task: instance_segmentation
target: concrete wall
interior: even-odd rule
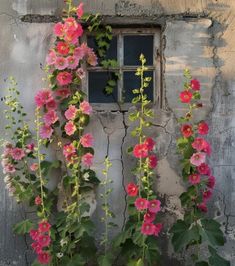
[[[211,131],[210,139],[214,151],[210,161],[217,179],[216,191],[211,202],[210,215],[215,217],[222,223],[227,239],[227,245],[221,250],[221,254],[232,261],[235,266],[235,210],[234,206],[235,198],[235,99],[234,58],[235,2],[231,0],[203,0],[199,1],[193,0],[188,1],[182,0],[138,0],[126,1],[104,0],[84,1],[87,11],[98,12],[109,17],[118,20],[145,22],[161,25],[163,109],[155,108],[156,116],[155,127],[148,133],[156,138],[160,161],[157,173],[156,187],[164,203],[164,214],[165,228],[171,225],[176,217],[181,217],[182,213],[178,197],[184,189],[179,175],[178,158],[175,152],[176,119],[183,111],[183,107],[178,101],[176,95],[181,89],[183,80],[182,72],[185,67],[191,68],[193,76],[202,81],[202,99],[207,108],[198,115],[210,121]],[[45,63],[45,56],[51,42],[52,24],[47,22],[56,21],[61,12],[63,0],[0,0],[0,85],[1,89],[0,96],[4,96],[6,84],[3,80],[10,75],[14,76],[18,81],[22,99],[28,112],[33,113],[33,96],[38,89],[45,86],[41,79],[44,74],[39,65]],[[129,114],[120,112],[100,112],[94,114],[88,130],[94,134],[97,140],[95,145],[96,151],[95,169],[100,173],[104,156],[108,153],[113,165],[114,192],[111,199],[117,217],[116,222],[121,226],[126,218],[125,207],[124,187],[130,177],[130,166],[134,162],[125,152],[128,145],[133,141],[129,136],[131,128],[127,118]],[[26,239],[16,237],[11,233],[12,225],[27,215],[26,209],[17,205],[5,192],[3,180],[0,178],[0,266],[11,265],[17,265],[21,266],[30,265],[31,258],[29,245]],[[166,231],[162,243],[165,260],[163,265],[180,265],[177,261],[172,257],[172,251],[168,241],[168,236]],[[100,211],[99,202],[93,216],[98,222],[97,215]],[[5,134],[1,123],[1,135]],[[186,265],[185,261],[181,265]]]

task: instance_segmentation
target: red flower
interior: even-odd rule
[[[203,121],[199,123],[198,126],[198,133],[202,135],[204,135],[208,134],[209,128],[208,124],[205,122]]]
[[[207,212],[208,210],[207,206],[206,206],[205,202],[203,202],[197,205],[198,209],[199,209],[203,212]]]
[[[152,169],[154,169],[157,165],[157,159],[156,155],[152,155],[148,156],[148,167]]]
[[[94,157],[94,155],[90,153],[86,153],[86,154],[82,156],[82,162],[84,166],[88,167],[92,166]]]
[[[39,245],[42,247],[48,247],[50,245],[51,239],[49,235],[39,235],[38,240]]]
[[[141,229],[141,233],[145,235],[153,235],[155,232],[155,225],[151,223],[144,222],[142,225]]]
[[[200,175],[196,174],[191,174],[189,177],[189,182],[194,185],[200,183]]]
[[[56,79],[57,79],[58,84],[62,86],[70,84],[72,81],[72,74],[68,72],[64,71],[62,72],[61,72],[57,75]]]
[[[156,216],[156,214],[148,211],[144,216],[144,221],[148,223],[150,223],[154,221]]]
[[[47,221],[43,221],[40,223],[39,224],[38,228],[39,232],[44,233],[49,231],[51,226]]]
[[[210,199],[212,195],[212,194],[211,190],[205,190],[203,193],[203,200],[205,201]]]
[[[158,236],[163,227],[164,226],[160,223],[159,223],[155,225],[155,230],[154,235],[157,236]]]
[[[161,207],[160,208],[161,202],[158,200],[154,199],[154,200],[149,201],[148,210],[152,213],[156,213],[160,211]]]
[[[204,149],[206,141],[202,138],[195,138],[194,142],[192,143],[192,147],[198,151],[202,151]]]
[[[66,43],[61,41],[57,43],[57,47],[56,47],[59,54],[63,55],[67,55],[69,52],[69,45]]]
[[[192,79],[190,83],[192,90],[199,91],[200,89],[200,83],[197,79],[193,79],[193,81]]]
[[[148,151],[152,151],[154,147],[155,143],[156,144],[154,140],[153,139],[149,137],[148,139],[147,137],[144,143],[146,146],[148,150]]]
[[[137,158],[146,158],[148,155],[148,149],[146,145],[144,144],[139,144],[135,145],[133,152],[133,155]]]
[[[37,206],[42,204],[42,200],[40,196],[37,196],[35,199],[35,205],[37,205]]]
[[[133,183],[129,183],[126,187],[126,191],[129,196],[133,197],[137,196],[138,192],[138,186]]]
[[[46,251],[41,252],[40,255],[39,253],[37,258],[38,260],[41,264],[48,264],[50,262],[51,258],[50,254]]]
[[[214,176],[210,176],[207,181],[207,187],[213,189],[215,185],[215,177]]]
[[[143,210],[148,208],[149,202],[147,199],[141,198],[137,198],[135,202],[135,207],[136,205],[137,210]]]
[[[49,110],[55,110],[57,108],[57,104],[55,100],[53,99],[52,99],[46,103],[46,108]]]
[[[31,238],[35,241],[37,241],[39,234],[40,234],[38,230],[32,229],[31,229],[29,233]]]
[[[193,96],[191,92],[186,90],[186,91],[181,92],[180,95],[180,99],[182,103],[189,103],[191,101],[192,97]]]
[[[184,137],[188,138],[189,137],[193,134],[193,130],[191,125],[187,124],[185,124],[181,126],[181,133],[182,133]]]
[[[43,252],[42,247],[38,242],[33,242],[31,245],[31,246],[35,253],[39,254]]]
[[[197,170],[200,174],[205,175],[210,175],[211,173],[210,167],[205,163],[202,163],[201,165],[197,167]]]

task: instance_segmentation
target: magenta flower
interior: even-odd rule
[[[59,22],[60,23],[56,23],[54,26],[54,34],[59,37],[62,37],[64,33],[64,27],[63,23]]]
[[[84,11],[83,13],[83,3],[80,3],[76,10],[77,17],[80,19],[83,15]]]
[[[89,115],[92,113],[92,108],[90,104],[86,101],[84,101],[80,103],[80,109],[82,112],[83,113]]]
[[[149,155],[148,158],[148,167],[152,169],[154,169],[157,165],[157,161],[158,163],[156,155]]]
[[[66,134],[69,136],[73,135],[76,130],[76,126],[75,125],[72,121],[68,121],[65,125],[64,129],[65,129]]]
[[[152,138],[149,137],[148,139],[147,137],[144,143],[146,146],[148,150],[148,151],[152,151],[156,143],[155,142]]]
[[[141,233],[144,235],[154,235],[155,231],[155,225],[151,223],[144,222],[142,225],[141,229]]]
[[[86,153],[86,154],[82,156],[82,162],[84,166],[88,167],[92,166],[93,162],[94,155],[90,153]]]
[[[68,98],[71,94],[71,93],[70,89],[66,88],[62,88],[64,89],[59,89],[55,91],[55,95],[61,98],[62,99]]]
[[[76,57],[74,56],[71,56],[67,57],[67,65],[69,69],[73,69],[77,68],[79,61],[80,60]]]
[[[48,139],[52,136],[53,130],[51,127],[52,126],[44,125],[40,128],[40,135],[42,139]]]
[[[12,148],[11,154],[12,158],[16,160],[21,160],[24,156],[25,158],[25,153],[23,149],[19,148],[14,148],[13,150]]]
[[[144,221],[148,223],[152,223],[155,219],[156,215],[155,213],[152,213],[148,211],[144,216]]]
[[[62,72],[60,72],[57,76],[56,78],[59,85],[64,86],[72,83],[72,74],[66,71]]]
[[[211,173],[210,167],[205,163],[203,163],[197,167],[197,171],[202,175],[210,175]]]
[[[45,251],[40,252],[42,253],[38,253],[38,255],[37,259],[40,263],[41,264],[48,265],[51,260],[51,254],[50,256],[49,252]]]
[[[199,175],[195,173],[193,175],[192,173],[189,177],[189,182],[194,185],[198,184],[199,182],[200,184],[200,175]]]
[[[147,199],[143,198],[137,198],[135,201],[135,206],[139,211],[144,210],[148,208],[149,202]]]
[[[161,207],[161,202],[158,200],[154,199],[154,200],[149,201],[148,210],[152,213],[157,213],[159,212],[161,208],[160,205]]]
[[[55,100],[52,98],[51,100],[46,103],[46,106],[47,110],[55,110],[57,108],[57,104]]]
[[[68,44],[62,41],[60,41],[59,43],[58,41],[56,48],[58,53],[62,55],[67,55],[69,52],[70,48]]]
[[[74,52],[74,56],[79,60],[80,60],[85,56],[85,52],[84,45],[83,46],[75,48]]]
[[[139,144],[135,145],[135,146],[133,150],[133,155],[137,158],[146,158],[148,155],[148,149],[146,145],[144,144]]]
[[[55,64],[57,57],[57,56],[54,50],[50,50],[46,58],[46,63],[50,66]]]
[[[15,169],[14,165],[10,164],[6,164],[3,169],[3,172],[4,174],[9,173],[9,174],[12,173],[10,174],[15,173],[16,169]]]
[[[137,185],[133,183],[129,183],[126,187],[126,191],[128,195],[128,196],[135,197],[137,196],[139,190]]]
[[[158,236],[163,227],[164,226],[160,223],[159,223],[155,225],[155,230],[154,235],[157,236]]]
[[[215,185],[215,177],[214,176],[210,176],[207,181],[207,187],[213,189]]]
[[[48,247],[50,245],[51,241],[51,239],[49,235],[46,235],[42,234],[44,235],[39,235],[38,240],[37,240],[39,245],[42,247]]]
[[[42,247],[38,242],[33,242],[31,245],[31,246],[33,250],[36,254],[41,254],[43,252]]]
[[[192,79],[190,83],[192,90],[197,91],[201,90],[200,89],[200,83],[197,79],[193,79],[193,81]]]
[[[209,127],[207,123],[203,121],[199,123],[198,126],[198,133],[202,135],[207,135],[209,130]]]
[[[190,161],[191,164],[197,166],[198,166],[205,162],[206,158],[206,154],[202,152],[198,152],[196,153],[195,153],[191,156]]]
[[[205,202],[203,202],[197,205],[198,210],[199,209],[203,212],[207,212],[208,210],[208,209]]]
[[[203,200],[206,201],[210,199],[212,195],[212,191],[210,190],[205,190],[203,193]]]
[[[65,157],[69,157],[68,156],[75,153],[76,151],[76,149],[72,143],[68,144],[63,147],[63,153]]]
[[[76,116],[78,110],[74,105],[70,105],[69,107],[65,112],[65,116],[67,120],[73,120],[77,117]]]
[[[37,241],[38,237],[39,237],[40,233],[38,230],[32,229],[31,229],[29,233],[30,233],[30,238],[31,236],[32,240]]]
[[[84,135],[80,138],[80,142],[82,146],[88,148],[88,147],[92,147],[93,145],[94,140],[93,136],[89,133],[88,133]]]
[[[204,149],[206,141],[202,138],[195,138],[194,142],[192,143],[192,147],[198,151],[202,151]]]
[[[56,111],[52,109],[53,110],[49,110],[43,117],[44,123],[49,126],[57,122],[58,121],[58,117]]]
[[[43,221],[41,222],[40,222],[38,226],[38,230],[40,233],[44,233],[49,232],[49,231],[51,227],[51,226],[47,221]]]
[[[35,100],[36,106],[40,108],[50,101],[52,98],[53,100],[52,96],[52,92],[48,89],[43,89],[39,91],[38,91],[36,95],[35,96]]]
[[[55,68],[59,70],[63,70],[67,68],[68,66],[68,61],[63,57],[57,57],[55,63]]]
[[[30,167],[31,171],[37,171],[39,166],[38,165],[37,163],[33,163]]]

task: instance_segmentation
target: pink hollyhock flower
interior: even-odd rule
[[[44,123],[49,126],[57,122],[59,118],[58,117],[56,111],[52,109],[53,110],[49,110],[43,117]]]
[[[96,66],[98,63],[96,54],[94,53],[92,49],[90,49],[88,55],[87,59],[87,63],[91,65],[92,66]]]
[[[203,150],[206,154],[210,156],[211,152],[211,147],[209,143],[205,141]]]
[[[37,241],[38,238],[40,234],[38,230],[32,229],[31,229],[29,233],[31,238],[33,239],[31,240]]]
[[[40,246],[41,245],[43,247],[48,247],[50,245],[51,239],[49,235],[39,235],[38,240],[37,240]]]
[[[34,151],[35,145],[34,143],[29,143],[31,144],[27,144],[26,147],[26,153],[29,153]]]
[[[76,20],[72,17],[69,17],[65,19],[64,22],[64,28],[66,32],[66,33],[72,31],[70,32],[75,31],[76,31],[78,27],[78,24]]]
[[[51,256],[50,255],[47,251],[44,251],[39,254],[38,255],[37,259],[40,263],[46,265],[47,263],[48,265],[51,259]]]
[[[154,199],[154,200],[149,201],[148,210],[152,213],[157,213],[159,212],[161,208],[160,205],[161,207],[161,202],[158,200]]]
[[[208,180],[207,181],[207,187],[213,189],[215,185],[215,177],[213,176],[209,176]]]
[[[60,72],[57,76],[56,78],[59,85],[64,86],[69,84],[72,83],[72,74],[68,72],[64,71],[65,72]]]
[[[92,108],[90,104],[86,101],[82,101],[84,102],[81,102],[79,107],[83,114],[85,114],[90,115],[92,112]]]
[[[70,50],[70,48],[68,44],[62,41],[60,41],[59,43],[58,41],[56,48],[58,53],[62,55],[68,55],[68,54]]]
[[[206,154],[201,152],[196,152],[198,153],[195,153],[191,156],[190,161],[191,164],[197,166],[198,166],[205,162],[206,158]]]
[[[129,183],[126,187],[126,191],[129,196],[133,197],[137,196],[139,189],[138,191],[138,186],[133,183]]]
[[[135,146],[133,150],[133,155],[137,158],[146,158],[148,155],[148,149],[146,145],[144,144],[139,144],[135,145]]]
[[[148,150],[148,151],[152,151],[156,143],[155,142],[152,138],[149,137],[148,139],[147,137],[144,143],[146,146]]]
[[[38,231],[41,233],[44,233],[49,232],[49,231],[51,227],[51,226],[46,220],[41,222],[40,222],[38,227]]]
[[[38,165],[37,163],[33,163],[30,167],[31,171],[37,171],[39,166]]]
[[[69,136],[73,135],[76,130],[76,126],[75,125],[72,121],[68,121],[65,125],[64,129],[65,129],[66,134]]]
[[[84,77],[85,79],[85,72],[82,68],[78,68],[76,72],[76,73],[80,80],[81,78],[81,81]]]
[[[200,83],[197,79],[193,79],[193,81],[192,79],[190,83],[192,90],[197,91],[201,90],[200,89]]]
[[[84,47],[85,46],[83,46],[75,48],[74,52],[74,56],[80,61],[85,55],[86,50],[85,52]]]
[[[142,225],[141,229],[141,233],[144,235],[153,235],[155,232],[155,225],[151,223],[144,222]]]
[[[197,167],[197,171],[202,175],[210,175],[211,173],[210,167],[205,163],[203,163]]]
[[[3,171],[4,174],[8,173],[12,173],[10,174],[15,173],[16,169],[15,168],[12,164],[8,164],[4,166]]]
[[[135,206],[137,209],[138,210],[143,210],[148,208],[149,202],[147,199],[143,198],[137,198],[135,201]]]
[[[69,69],[73,69],[77,68],[79,61],[77,57],[73,56],[69,56],[68,58],[67,56],[67,64]]]
[[[50,127],[52,126],[44,125],[40,128],[40,135],[42,139],[47,139],[51,138],[53,131],[54,130]]]
[[[80,138],[80,143],[81,143],[83,147],[92,147],[93,145],[94,140],[93,136],[89,133],[88,133],[84,135]]]
[[[82,162],[84,166],[88,167],[92,166],[93,162],[94,155],[90,153],[86,153],[86,154],[82,156]]]
[[[181,92],[180,95],[180,99],[182,103],[189,103],[191,101],[192,97],[193,96],[191,92],[186,90],[186,91]]]
[[[152,213],[148,211],[148,213],[147,211],[145,215],[144,216],[144,222],[151,223],[155,220],[156,214],[154,213]]]
[[[47,110],[55,110],[57,108],[57,104],[55,100],[52,98],[51,100],[46,103],[46,106]]]
[[[205,190],[203,193],[203,200],[206,201],[210,199],[212,195],[212,194],[211,190]]]
[[[73,164],[77,162],[78,161],[78,157],[76,153],[72,153],[67,156],[66,157],[67,162],[71,164]]]
[[[55,95],[61,98],[62,99],[68,98],[71,94],[71,93],[70,89],[66,88],[62,89],[59,89],[55,91]]]
[[[49,101],[52,99],[52,92],[48,89],[43,89],[39,91],[38,91],[36,95],[35,96],[35,100],[36,106],[40,108],[44,105]]]
[[[11,155],[14,160],[20,160],[25,157],[25,153],[23,149],[19,148],[14,148],[13,150],[12,148]]]
[[[148,167],[152,169],[154,169],[157,165],[157,161],[158,163],[156,155],[149,155],[148,158]]]
[[[54,50],[50,50],[46,58],[46,63],[50,66],[55,64],[57,56]]]
[[[78,110],[74,105],[70,105],[69,107],[65,112],[65,116],[67,120],[73,120],[77,117],[76,116]]]
[[[198,126],[198,133],[202,135],[204,135],[208,134],[209,128],[208,124],[205,122],[203,121],[199,123]]]
[[[195,173],[193,175],[192,173],[189,177],[189,182],[194,185],[201,183],[200,182],[200,175],[199,175]]]
[[[154,235],[157,236],[158,236],[163,227],[164,226],[160,223],[159,223],[155,225],[155,230]]]
[[[68,156],[75,153],[76,151],[76,149],[72,143],[68,144],[63,147],[63,153],[65,157],[69,157]]]
[[[36,203],[34,204],[38,206],[42,204],[42,200],[40,196],[37,196],[34,201]]]
[[[35,242],[31,244],[32,249],[33,249],[36,254],[39,254],[43,252],[42,247],[38,242]]]
[[[56,60],[55,64],[55,68],[59,70],[63,70],[67,68],[68,67],[68,63],[66,59],[63,57],[57,57]]]
[[[84,11],[83,13],[83,3],[80,3],[76,10],[77,17],[80,19],[83,15]]]
[[[206,206],[205,202],[203,202],[197,205],[198,210],[199,209],[203,212],[207,212],[208,210],[207,206]]]
[[[186,138],[187,138],[193,135],[193,131],[192,126],[188,124],[184,124],[183,126],[182,124],[181,131],[182,135]]]
[[[63,23],[60,22],[54,25],[54,34],[59,37],[62,37],[64,33],[64,27]]]
[[[194,142],[192,143],[192,147],[198,151],[202,151],[204,149],[206,141],[202,138],[195,138]]]

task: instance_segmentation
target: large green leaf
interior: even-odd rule
[[[209,262],[211,266],[230,266],[230,262],[226,260],[220,256],[218,254],[216,250],[210,246],[208,247],[211,255],[209,258]]]
[[[29,233],[29,232],[33,227],[33,223],[29,220],[27,220],[29,219],[25,220],[14,225],[13,230],[16,234],[25,235],[23,234]]]
[[[224,239],[223,233],[220,228],[221,225],[216,221],[212,219],[201,219],[202,229],[201,233],[203,238],[205,238],[214,246],[223,246],[225,242],[225,237]]]

